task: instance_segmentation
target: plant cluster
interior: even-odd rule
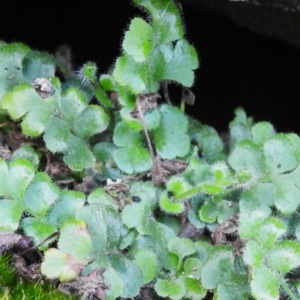
[[[171,105],[167,92],[167,85],[175,82],[183,87],[183,101],[194,81],[194,71],[198,66],[197,52],[185,38],[179,8],[170,0],[133,0],[147,14],[148,20],[138,17],[132,20],[122,43],[122,54],[116,61],[110,73],[98,76],[96,64],[88,61],[78,72],[78,77],[61,82],[56,76],[56,61],[51,55],[34,51],[22,43],[0,44],[0,100],[2,136],[0,167],[0,253],[14,252],[15,267],[33,279],[50,280],[63,292],[86,299],[129,299],[141,294],[147,299],[207,299],[211,296],[226,300],[247,299],[251,296],[257,299],[278,299],[283,295],[299,300],[300,287],[296,272],[300,262],[300,232],[299,215],[300,193],[300,138],[295,134],[277,134],[269,122],[256,123],[238,108],[228,134],[223,140],[214,129],[185,115],[183,110]],[[9,279],[0,281],[1,299],[23,298],[25,287],[19,289],[23,296],[16,296],[8,285],[14,278],[7,266],[7,257],[3,254],[0,258],[0,267]],[[36,272],[27,253],[40,253],[42,261]],[[18,145],[13,147],[8,136],[19,134],[16,124],[20,124],[22,135]],[[159,103],[161,85],[166,103]],[[29,284],[28,290],[32,297],[38,297]],[[53,159],[59,165],[54,172]],[[8,144],[13,153],[4,147]]]

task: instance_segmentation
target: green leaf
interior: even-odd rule
[[[152,130],[158,127],[160,123],[160,116],[159,112],[157,108],[155,108],[148,111],[147,112],[144,117],[145,123],[148,130]]]
[[[236,146],[233,151],[230,155],[228,161],[231,167],[236,170],[244,168],[247,169],[252,170],[256,172],[258,176],[264,172],[264,163],[263,156],[258,146],[256,145],[252,142],[248,140],[244,140],[246,141],[239,142]]]
[[[93,153],[95,154],[96,159],[100,161],[105,164],[106,163],[110,160],[112,160],[112,152],[118,148],[112,143],[108,142],[100,142],[95,145],[93,149]]]
[[[157,191],[156,187],[154,187],[153,183],[148,181],[148,182],[139,181],[137,182],[133,182],[130,188],[130,195],[133,196],[137,196],[141,199],[140,203],[148,208],[148,210],[153,210],[156,208],[157,196]]]
[[[123,232],[123,228],[124,226],[121,220],[121,217],[119,211],[115,209],[111,206],[106,206],[104,212],[105,221],[107,225],[106,234],[107,232],[107,251],[111,251],[119,246]]]
[[[93,255],[96,256],[103,255],[106,251],[108,239],[107,241],[107,227],[108,225],[105,218],[105,212],[102,206],[99,206],[99,204],[90,204],[89,206],[85,206],[76,212],[76,218],[79,220],[84,220],[87,225],[89,233],[91,240],[93,251]],[[101,234],[98,233],[101,232]]]
[[[189,221],[194,227],[198,229],[202,229],[206,226],[204,222],[202,222],[198,216],[197,217],[196,213],[194,209],[193,209],[189,210],[189,211],[187,216]]]
[[[159,79],[164,80],[173,80],[187,87],[191,87],[194,82],[194,74],[193,70],[198,69],[199,65],[197,53],[194,47],[188,43],[185,39],[180,39],[176,44],[174,48],[172,57],[170,61],[165,61],[165,67],[163,73]]]
[[[190,184],[183,178],[174,176],[166,183],[167,190],[173,192],[173,196],[175,196],[175,197],[187,191],[191,188]]]
[[[27,145],[23,145],[17,150],[13,153],[12,160],[19,159],[24,159],[31,163],[33,167],[34,166],[37,169],[39,165],[40,153],[36,151],[35,151],[33,147]]]
[[[93,154],[85,142],[81,139],[75,136],[71,135],[68,142],[68,148],[64,157],[64,160],[72,170],[76,171],[80,171],[84,169],[84,168],[93,167],[95,163],[95,158]]]
[[[230,126],[230,149],[234,149],[235,146],[239,143],[247,140],[252,141],[252,137],[249,126],[246,124],[239,122],[235,122],[231,125]]]
[[[140,62],[145,61],[148,57],[152,49],[152,40],[151,42],[152,34],[152,27],[141,18],[134,18],[130,24],[129,30],[125,33],[125,37],[123,43],[123,48],[128,54],[132,56],[135,61]]]
[[[254,268],[258,268],[263,260],[264,260],[265,255],[265,251],[261,245],[255,241],[253,240],[249,240],[246,245],[246,247],[244,255],[244,260],[246,263]]]
[[[78,91],[77,89],[70,87],[61,95],[60,103],[60,107],[57,108],[61,111],[61,112],[65,120],[69,123],[73,123],[79,115],[87,106],[87,101],[83,94]]]
[[[47,125],[46,130],[45,128],[44,140],[46,144],[46,147],[52,152],[62,152],[66,150],[68,146],[68,142],[71,135],[70,130],[71,129],[68,123],[63,120],[57,117],[53,117]]]
[[[170,228],[156,222],[152,222],[149,227],[148,230],[149,233],[146,235],[138,235],[133,251],[138,249],[145,248],[151,250],[156,256],[158,264],[158,268],[160,269],[162,268],[169,269],[169,259],[168,254],[169,252],[167,247],[168,243],[168,240],[175,236],[175,234],[172,230],[168,231],[169,236],[166,235],[166,230]]]
[[[211,200],[207,200],[201,208],[199,212],[200,219],[205,222],[209,223],[213,223],[217,220],[219,224],[220,224],[227,220],[233,215],[238,212],[238,208],[236,204],[229,201],[224,200],[218,201],[210,199]]]
[[[117,59],[114,71],[113,72],[114,79],[122,86],[126,87],[130,92],[134,94],[145,93],[147,90],[147,77],[148,71],[147,66],[138,63],[128,56],[122,56]]]
[[[58,243],[58,248],[62,251],[66,253],[71,255],[74,259],[78,260],[84,263],[87,263],[92,260],[93,254],[92,243],[92,239],[86,224],[85,222],[78,220],[70,220],[65,222],[60,231],[60,235]]]
[[[297,134],[291,133],[286,135],[292,144],[293,146],[293,148],[296,154],[299,161],[300,161],[300,138]]]
[[[197,142],[198,146],[201,150],[201,151],[205,158],[208,162],[212,162],[221,160],[221,154],[224,148],[223,143],[217,131],[213,128],[207,125],[203,125],[197,121],[191,118],[188,119],[189,123],[188,133],[192,141]]]
[[[290,141],[286,135],[282,134],[276,134],[273,138],[269,139],[264,145],[264,153],[266,161],[266,164],[269,170],[273,172],[278,174],[293,170],[298,166],[298,160],[296,154]]]
[[[124,298],[129,298],[137,296],[143,283],[143,274],[140,268],[135,264],[126,258],[122,255],[118,254],[113,254],[108,257],[108,259],[111,265],[121,277],[124,283],[124,290],[121,296]]]
[[[178,256],[179,260],[179,264],[182,262],[183,258],[192,254],[196,252],[196,248],[192,240],[191,240],[187,238],[183,238],[175,237],[168,242],[168,247],[171,252],[176,254]]]
[[[273,125],[268,122],[258,122],[260,123],[256,123],[252,128],[251,131],[253,139],[253,142],[258,145],[261,146],[270,138],[274,136],[275,132]]]
[[[259,241],[264,247],[264,248],[269,250],[272,249],[276,241],[285,233],[287,229],[284,223],[280,220],[274,217],[271,217],[264,221],[264,222],[260,228],[259,231]]]
[[[135,172],[141,173],[146,171],[150,169],[152,165],[152,160],[149,151],[139,144],[130,144],[124,148],[118,149],[114,152],[113,156],[116,163],[121,170],[122,171],[128,174],[131,174]]]
[[[157,271],[157,263],[155,254],[151,251],[147,249],[139,249],[138,251],[134,253],[134,260],[133,262],[138,266],[139,266],[143,273],[143,284],[145,284],[151,282],[156,275]]]
[[[34,179],[26,191],[24,198],[26,208],[33,216],[40,217],[45,217],[49,209],[53,204],[59,196],[59,190],[57,186],[51,182],[49,176],[43,173],[37,173],[34,178]]]
[[[256,209],[252,211],[242,212],[241,211],[239,219],[240,221],[239,231],[239,235],[244,239],[248,239],[252,237],[257,239],[259,236],[259,229],[264,221],[269,216],[269,212],[258,210],[260,209]]]
[[[130,128],[125,122],[119,122],[116,126],[114,130],[113,139],[114,144],[117,146],[121,147],[125,147],[129,145],[130,144],[135,143],[135,144],[141,141],[141,137],[139,132]]]
[[[278,177],[280,178],[274,178],[273,180],[275,187],[274,201],[277,208],[280,211],[284,214],[291,214],[296,211],[296,210],[300,203],[300,191],[298,187],[296,185],[297,183],[290,180],[289,179],[289,175],[282,175]]]
[[[177,300],[182,299],[185,294],[185,287],[182,281],[178,280],[164,279],[166,280],[160,279],[158,279],[154,286],[156,293],[160,296],[165,298],[168,297],[172,299]]]
[[[46,53],[42,53],[37,51],[30,51],[24,58],[22,64],[22,71],[23,75],[28,81],[32,81],[37,78],[52,77],[55,75],[55,62],[54,57]]]
[[[118,89],[118,100],[121,105],[124,106],[128,107],[132,109],[136,107],[136,95],[132,93],[125,87],[119,86]]]
[[[279,299],[279,290],[280,284],[274,273],[264,265],[262,265],[258,268],[253,269],[253,278],[251,282],[251,287],[252,293],[257,299],[262,300],[268,299],[273,300],[271,299],[275,300]]]
[[[41,265],[41,273],[49,279],[55,279],[59,278],[60,282],[68,282],[76,279],[76,278],[81,272],[85,265],[85,263],[75,259],[69,255],[57,249],[52,248],[45,251],[44,256],[44,260]]]
[[[203,264],[199,259],[192,257],[188,258],[187,258],[184,263],[184,272],[188,277],[199,279],[201,275],[201,269]]]
[[[234,259],[232,250],[229,248],[224,246],[214,247],[214,251],[210,255],[207,260],[204,264],[201,270],[201,281],[205,289],[212,289],[217,288],[218,284],[223,283],[230,282],[230,278],[232,277],[234,271],[233,268],[233,263]]]
[[[21,222],[21,227],[24,231],[25,235],[33,237],[34,246],[38,244],[47,238],[52,234],[56,232],[57,230],[55,226],[49,223],[33,218],[28,217],[28,218],[23,219]],[[40,250],[45,251],[48,247],[56,238],[56,237],[47,241],[41,246],[39,248]]]
[[[274,245],[274,248],[270,251],[269,256],[269,260],[272,266],[274,266],[277,270],[283,274],[285,274],[291,270],[299,266],[300,262],[300,245],[299,243],[295,241],[286,240],[278,243]]]
[[[95,134],[99,133],[103,131],[107,128],[109,121],[108,117],[100,106],[94,105],[89,105],[76,119],[73,124],[73,128],[76,133],[79,137],[86,138],[88,138]]]
[[[116,83],[111,75],[107,74],[102,74],[99,79],[101,85],[105,91],[113,91],[117,90]]]
[[[186,133],[187,131],[188,123],[186,118],[184,114],[176,107],[164,104],[159,108],[160,116],[161,114],[160,124],[153,132],[154,140],[157,152],[163,159],[173,159],[176,157],[181,157],[186,156],[190,148],[190,141],[189,137]],[[180,141],[180,143],[177,142]]]
[[[215,222],[217,218],[218,211],[216,207],[217,205],[217,203],[211,200],[207,200],[201,208],[199,212],[199,214],[200,220],[201,220],[206,223],[210,223],[210,224]]]
[[[14,232],[18,229],[19,225],[19,223],[23,210],[21,205],[16,201],[15,201],[3,199],[0,202],[0,229],[1,231]]]
[[[82,193],[76,191],[72,191],[62,190],[60,193],[59,197],[54,204],[51,209],[47,216],[49,222],[53,224],[58,227],[61,227],[65,221],[72,219],[75,219],[76,213],[79,210],[84,206],[85,199],[85,195]]]
[[[24,81],[22,71],[22,63],[23,59],[30,50],[27,46],[21,43],[13,43],[9,44],[3,45],[0,48],[0,67],[2,71],[0,75],[0,102],[3,96],[15,86]]]
[[[189,298],[190,299],[202,299],[206,296],[207,292],[206,289],[203,288],[199,280],[194,278],[186,277],[182,277],[182,280],[184,284],[186,291],[185,296]]]
[[[4,96],[1,104],[4,109],[7,110],[13,120],[17,120],[24,116],[27,113],[31,111],[41,111],[43,116],[38,119],[40,123],[44,119],[44,127],[49,120],[52,112],[47,106],[47,104],[37,93],[30,84],[20,84],[11,91]]]
[[[265,182],[263,183],[257,183],[251,190],[243,192],[239,203],[240,209],[241,212],[248,211],[257,210],[255,209],[262,211],[268,216],[272,213],[270,207],[274,205],[274,195],[275,191],[273,183]]]
[[[132,117],[130,113],[132,112],[132,109],[128,107],[123,107],[120,111],[120,115],[122,119],[130,129],[137,131],[139,131],[143,130],[143,128],[142,124],[140,120]]]
[[[133,202],[128,205],[125,206],[122,212],[122,222],[129,228],[135,228],[139,233],[140,234],[145,234],[149,233],[149,223],[153,221],[153,217],[151,212],[149,212],[149,205],[146,204],[144,199],[144,203],[135,203]]]
[[[127,234],[125,234],[120,243],[119,247],[122,251],[123,250],[132,245],[136,239],[138,234],[134,229],[130,230],[129,230]]]
[[[108,300],[114,300],[120,296],[122,295],[124,288],[124,283],[122,279],[118,274],[112,267],[108,266],[107,266],[105,271],[103,275],[104,279],[104,283],[113,288],[111,288],[105,291],[107,299]]]
[[[105,192],[104,188],[97,188],[97,189],[90,193],[90,194],[87,199],[88,203],[91,204],[101,204],[111,206],[116,209],[118,209],[119,208],[117,203],[116,202],[109,194]]]
[[[0,194],[3,195],[9,195],[10,188],[9,187],[9,169],[7,163],[4,159],[1,158],[0,161]]]
[[[134,2],[146,8],[151,16],[152,24],[153,28],[153,32],[156,33],[154,37],[154,43],[160,45],[172,42],[179,39],[183,37],[183,29],[181,17],[178,8],[175,3],[169,1],[149,0],[135,0]]]
[[[10,163],[9,168],[9,172],[8,176],[4,180],[4,184],[7,183],[6,187],[7,189],[5,195],[11,196],[14,200],[19,201],[23,200],[24,194],[29,184],[32,180],[34,176],[35,170],[31,163],[26,160],[22,159],[16,159]],[[4,177],[6,172],[4,170]]]
[[[184,208],[184,204],[179,202],[175,202],[169,199],[167,192],[165,192],[161,194],[159,204],[161,209],[166,212],[169,213],[175,214],[179,214],[183,212],[185,207]]]

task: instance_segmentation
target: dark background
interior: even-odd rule
[[[183,18],[185,23],[187,38],[197,49],[201,62],[200,68],[196,73],[196,78],[193,90],[196,95],[196,105],[188,108],[187,112],[206,124],[213,126],[220,131],[226,131],[229,123],[233,117],[233,112],[236,107],[241,106],[257,121],[271,121],[278,132],[295,132],[300,133],[300,122],[298,104],[300,100],[300,51],[297,47],[278,39],[265,37],[241,27],[229,19],[216,13],[198,10],[183,2]],[[100,72],[105,73],[120,53],[122,37],[131,19],[142,14],[138,8],[131,5],[130,0],[119,0],[103,1],[91,1],[66,3],[66,1],[55,2],[21,1],[1,2],[0,38],[7,42],[20,41],[35,49],[54,53],[58,45],[67,45],[71,47],[73,54],[73,61],[76,69],[88,60],[96,61]],[[179,96],[175,89],[174,98]]]

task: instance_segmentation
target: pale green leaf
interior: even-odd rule
[[[181,18],[179,10],[175,3],[169,1],[151,0],[135,0],[134,2],[146,8],[149,12],[151,16],[153,31],[157,33],[154,37],[154,43],[160,45],[165,44],[179,39],[183,37],[183,27]]]
[[[178,157],[182,157],[186,155],[190,148],[190,141],[189,137],[186,133],[187,131],[188,123],[186,118],[184,114],[176,107],[164,104],[159,109],[159,111],[161,116],[160,121],[160,125],[153,131],[154,141],[156,146],[157,152],[163,159],[173,159],[178,156]]]
[[[276,134],[273,138],[269,139],[264,145],[264,153],[266,161],[266,164],[270,171],[280,174],[295,169],[298,165],[298,160],[296,154],[290,141],[286,135],[282,134]]]
[[[12,91],[6,94],[3,99],[1,104],[4,109],[8,111],[13,120],[17,120],[24,116],[28,112],[36,110],[40,110],[44,112],[48,111],[49,117],[51,114],[51,110],[50,113],[47,109],[47,105],[45,101],[40,97],[30,84],[20,84]],[[45,113],[43,113],[43,118],[46,118]]]
[[[84,169],[84,168],[93,167],[95,163],[95,158],[93,154],[85,142],[81,139],[75,136],[71,135],[68,141],[68,148],[64,157],[64,160],[72,170],[76,171],[80,171]]]
[[[262,265],[258,268],[253,269],[253,278],[251,281],[251,289],[254,296],[259,300],[278,300],[279,298],[279,289],[280,285],[278,280],[275,274],[269,269],[266,266]]]
[[[134,18],[130,24],[129,30],[125,33],[125,37],[123,43],[123,48],[128,54],[132,56],[135,61],[140,62],[145,61],[148,57],[151,51],[153,44],[151,40],[152,36],[152,27],[146,22],[140,18]]]
[[[53,204],[59,196],[59,190],[57,186],[51,182],[49,176],[43,173],[37,173],[29,186],[26,191],[24,198],[26,208],[33,216],[40,217],[45,217],[49,209]]]
[[[81,272],[85,265],[85,263],[75,259],[69,255],[55,248],[51,248],[44,252],[44,260],[41,265],[41,273],[49,279],[58,279],[62,282],[68,282],[76,279],[76,278]]]
[[[249,265],[255,268],[259,267],[264,258],[265,254],[265,251],[260,244],[253,240],[249,240],[246,245],[246,247],[243,259]]]
[[[124,283],[122,279],[118,273],[111,267],[106,267],[106,269],[103,275],[104,279],[104,283],[108,285],[108,286],[112,286],[114,287],[105,291],[107,299],[108,300],[114,300],[120,296],[121,296],[124,290]]]
[[[220,247],[215,247],[213,252],[212,252],[207,260],[204,264],[201,270],[201,281],[204,288],[209,289],[213,289],[217,287],[221,283],[230,282],[230,279],[234,273],[233,267],[233,263],[234,259],[233,252],[230,248],[223,246],[218,246]]]
[[[58,248],[62,251],[70,255],[74,258],[82,262],[87,263],[92,260],[93,256],[92,239],[88,229],[86,223],[80,220],[70,220],[65,222],[60,231],[60,235],[58,243]]]
[[[274,245],[274,248],[270,251],[269,256],[270,261],[272,265],[273,266],[283,274],[285,274],[290,271],[290,270],[298,267],[300,263],[300,245],[298,242],[289,240],[285,240],[278,243]]]
[[[56,227],[52,224],[33,218],[29,217],[22,220],[20,225],[26,235],[32,237],[34,245],[36,245],[40,243],[51,235],[57,231]],[[49,244],[51,244],[56,238],[56,237],[46,241],[43,245],[38,248],[43,251],[47,249]]]
[[[22,71],[23,75],[28,81],[32,81],[37,78],[52,77],[55,75],[55,62],[54,57],[46,53],[42,53],[37,51],[30,51],[24,58],[22,64]]]
[[[0,74],[0,102],[4,94],[20,83],[24,81],[22,70],[22,63],[23,59],[30,50],[27,46],[21,43],[13,43],[9,44],[1,45],[0,52],[0,67],[2,71]]]
[[[151,282],[156,275],[157,271],[157,263],[155,254],[151,251],[147,249],[139,249],[138,251],[134,253],[134,260],[133,262],[138,266],[139,266],[143,273],[143,283],[145,284]]]
[[[251,131],[254,143],[260,146],[262,146],[266,140],[267,141],[270,138],[275,134],[275,130],[273,126],[273,125],[268,122],[258,122],[260,123],[256,123],[252,128]]]
[[[83,94],[78,91],[77,89],[70,87],[72,88],[67,89],[61,96],[60,105],[58,108],[61,112],[64,118],[67,122],[73,123],[81,112],[87,107],[87,101]]]
[[[131,174],[135,172],[141,173],[146,171],[150,169],[152,165],[152,160],[149,151],[139,144],[128,144],[128,146],[124,148],[118,149],[114,152],[113,156],[116,163],[120,169],[122,171],[128,174]]]
[[[154,286],[156,293],[160,296],[165,298],[168,297],[175,300],[179,300],[182,299],[185,294],[185,287],[182,281],[178,280],[164,279],[158,279]]]
[[[183,238],[175,237],[168,242],[168,247],[171,252],[176,254],[178,257],[180,262],[182,261],[184,257],[188,256],[196,252],[196,248],[192,240],[191,240],[187,238]]]
[[[28,161],[36,168],[39,166],[40,153],[36,151],[33,147],[26,145],[24,145],[19,148],[19,149],[15,151],[12,157],[12,160],[19,159],[24,159]]]
[[[124,283],[124,288],[123,292],[121,296],[124,298],[131,298],[137,296],[143,283],[143,274],[140,268],[135,264],[120,254],[113,254],[108,257],[108,259],[111,265],[120,276],[122,279]]]
[[[68,146],[68,142],[71,135],[70,130],[71,129],[69,124],[65,121],[57,117],[53,117],[47,125],[44,136],[43,138],[46,144],[46,147],[52,152],[62,152],[66,150]]]
[[[65,221],[69,220],[70,219],[75,219],[76,213],[79,210],[84,206],[85,199],[85,195],[82,193],[75,191],[62,190],[60,193],[59,197],[54,204],[47,216],[49,222],[59,227],[61,227]]]
[[[73,124],[73,128],[76,134],[81,137],[84,138],[88,138],[95,134],[99,133],[103,131],[107,128],[109,121],[108,117],[100,106],[94,105],[89,105],[76,119]]]
[[[19,226],[19,222],[23,211],[22,206],[16,201],[12,201],[10,198],[9,200],[5,199],[1,199],[0,204],[0,231],[13,232],[17,230]]]
[[[115,67],[113,74],[114,78],[120,85],[125,87],[132,93],[136,94],[141,93],[145,93],[147,89],[147,78],[148,70],[146,66],[138,63],[128,56],[122,56],[117,59]]]

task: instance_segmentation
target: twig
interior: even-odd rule
[[[153,163],[155,163],[155,157],[153,149],[151,142],[146,126],[143,113],[141,108],[139,100],[140,100],[140,95],[138,95],[137,98],[137,106],[141,122],[143,127],[147,142],[148,146],[151,156]]]

